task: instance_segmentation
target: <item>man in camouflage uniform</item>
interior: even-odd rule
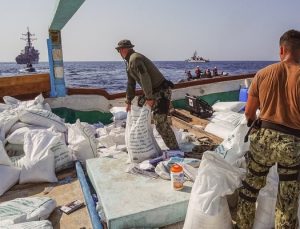
[[[148,58],[141,54],[134,51],[133,49],[134,45],[128,40],[121,40],[116,48],[126,63],[127,69],[128,83],[127,81],[126,101],[127,105],[126,110],[129,111],[131,107],[131,103],[135,96],[136,82],[140,85],[144,93],[145,102],[148,106],[152,108],[153,112],[153,117],[156,128],[168,148],[173,150],[179,148],[176,139],[175,135],[169,124],[167,120],[167,115],[169,111],[171,96],[171,87],[173,86],[172,82],[168,81],[164,77],[155,65]]]
[[[275,228],[284,228],[295,229],[297,224],[297,216],[299,191],[299,183],[298,179],[300,164],[300,32],[295,30],[289,30],[280,37],[280,62],[271,65],[259,71],[254,78],[250,88],[245,114],[249,124],[254,123],[250,136],[250,152],[248,153],[247,174],[242,186],[239,191],[239,196],[237,216],[237,228],[246,229],[252,228],[255,215],[255,203],[260,189],[266,185],[266,177],[269,171],[270,167],[277,163],[278,167],[279,183],[275,215]],[[259,119],[253,122],[256,118],[256,111],[259,107],[260,111]]]

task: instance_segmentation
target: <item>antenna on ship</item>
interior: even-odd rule
[[[32,41],[34,40],[38,40],[35,38],[31,38],[31,37],[36,35],[31,33],[30,34],[29,28],[28,26],[27,29],[27,33],[21,35],[26,36],[26,38],[22,38],[22,37],[19,39],[27,41],[27,45],[25,46],[32,47]]]

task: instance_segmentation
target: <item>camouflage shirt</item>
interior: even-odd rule
[[[163,75],[153,63],[153,62],[143,55],[139,53],[133,51],[133,52],[129,54],[126,58],[127,64],[127,74],[128,78],[126,96],[127,102],[131,102],[134,99],[135,95],[136,81],[140,85],[147,99],[154,99],[153,94],[153,89],[157,88],[162,84],[165,79]]]

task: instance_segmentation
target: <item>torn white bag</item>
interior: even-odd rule
[[[241,177],[242,175],[239,169],[232,166],[217,154],[211,151],[206,151],[203,155],[196,180],[192,188],[192,190],[184,226],[185,229],[229,229],[232,227],[231,218],[226,198],[226,195],[232,194],[241,184]]]
[[[250,145],[249,141],[244,143],[244,139],[249,129],[247,126],[246,122],[246,118],[244,117],[242,121],[226,139],[215,149],[215,152],[225,159],[225,160],[231,164],[232,164],[244,156],[245,152],[249,150],[249,145]]]

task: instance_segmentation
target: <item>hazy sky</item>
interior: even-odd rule
[[[62,30],[63,51],[64,61],[97,61],[122,60],[114,48],[119,40],[125,38],[130,39],[135,46],[135,50],[140,52],[154,60],[184,60],[191,56],[195,49],[198,54],[211,60],[278,60],[278,40],[282,33],[292,28],[300,31],[300,0],[294,0],[105,0],[86,0],[80,9]],[[55,0],[1,0],[0,17],[1,38],[0,47],[0,61],[13,62],[26,43],[20,39],[21,33],[25,33],[28,25],[31,32],[35,34],[38,40],[34,42],[34,46],[40,51],[40,61],[48,61],[46,41],[48,34],[48,28],[54,14]]]

